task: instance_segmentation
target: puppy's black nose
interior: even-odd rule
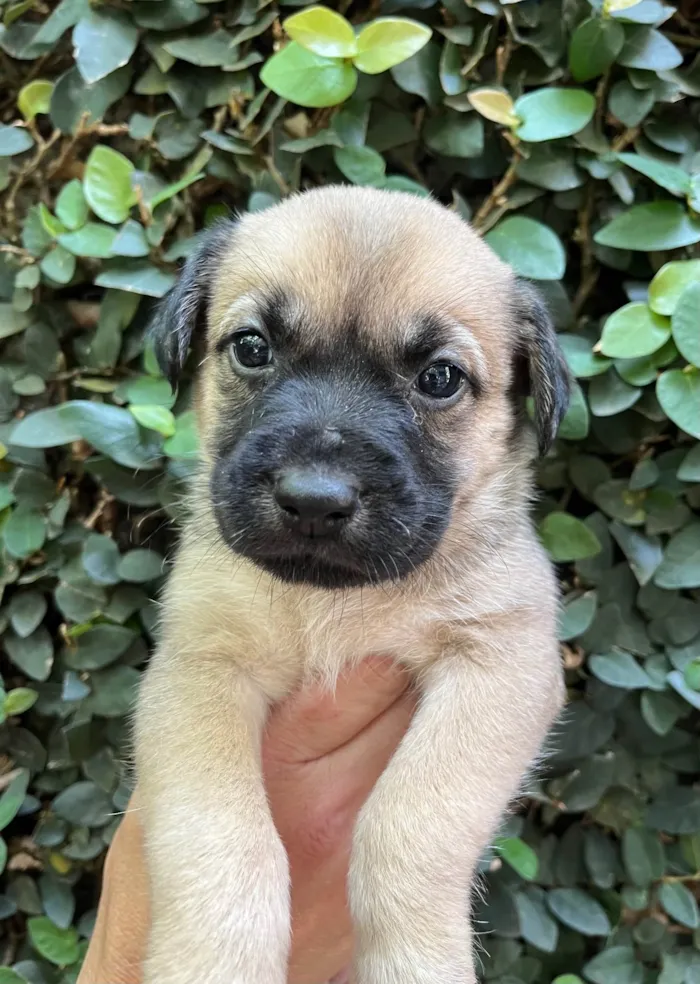
[[[353,515],[357,507],[359,497],[357,488],[346,478],[339,475],[311,469],[301,468],[286,470],[280,474],[274,488],[275,498],[282,512],[285,524],[305,536],[314,538],[334,535]]]

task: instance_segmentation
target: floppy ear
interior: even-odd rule
[[[526,393],[533,398],[535,413],[535,423],[540,454],[545,454],[551,446],[556,436],[559,425],[568,408],[571,388],[569,371],[560,348],[552,321],[545,305],[537,290],[524,281],[518,280],[515,286],[515,306],[518,336],[518,353],[525,362]]]
[[[153,341],[155,353],[160,368],[174,389],[187,357],[191,339],[195,330],[204,328],[212,280],[217,264],[230,242],[235,222],[231,220],[223,220],[201,234],[201,238],[186,261],[175,285],[160,304],[149,329],[149,338]]]

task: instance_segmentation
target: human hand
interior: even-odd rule
[[[343,972],[351,960],[352,932],[345,887],[355,817],[388,762],[409,723],[416,703],[405,672],[385,659],[370,659],[340,678],[334,696],[316,687],[295,694],[272,712],[263,747],[264,772],[273,818],[289,855],[292,887],[292,949],[289,968],[289,984],[322,984]],[[96,925],[77,984],[140,984],[149,923],[149,897],[137,791],[108,851]]]

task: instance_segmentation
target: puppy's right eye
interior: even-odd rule
[[[231,344],[231,354],[234,361],[242,368],[253,370],[265,368],[272,363],[272,350],[267,340],[257,331],[250,329],[243,329],[235,335]]]

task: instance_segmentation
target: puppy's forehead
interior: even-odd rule
[[[503,337],[510,322],[509,307],[512,273],[458,216],[434,202],[411,195],[365,189],[336,187],[304,193],[261,213],[247,214],[232,231],[230,243],[214,272],[209,324],[214,341],[231,329],[228,314],[243,297],[285,297],[288,310],[326,333],[342,332],[351,320],[376,340],[415,330],[416,323],[434,315],[464,327],[487,349]]]

